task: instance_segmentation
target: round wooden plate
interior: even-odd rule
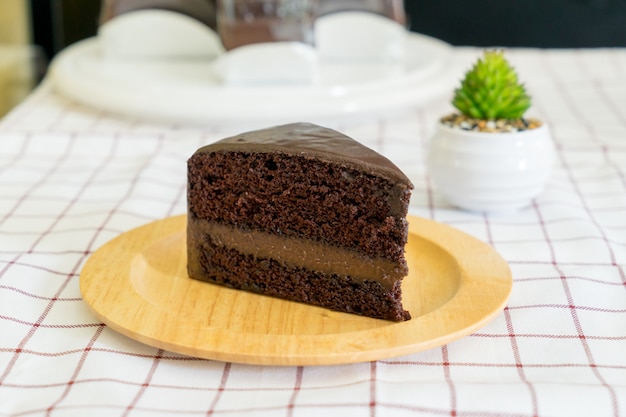
[[[512,276],[508,265],[490,246],[454,228],[425,219],[409,216],[410,228],[406,254],[410,272],[403,282],[403,305],[413,315],[411,320],[398,323],[368,318],[241,291],[189,279],[186,272],[186,216],[182,215],[153,222],[125,233],[105,244],[89,258],[80,275],[81,291],[84,299],[96,316],[114,330],[146,344],[187,355],[224,361],[270,365],[324,365],[369,361],[409,354],[440,346],[469,334],[486,324],[503,309],[512,289]]]

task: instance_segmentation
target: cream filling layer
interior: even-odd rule
[[[236,250],[241,253],[261,259],[273,259],[288,267],[298,267],[329,274],[347,275],[354,279],[364,281],[375,281],[390,289],[397,280],[402,278],[405,274],[394,262],[384,259],[367,257],[353,251],[331,246],[308,240],[271,234],[263,232],[247,230],[243,231],[234,227],[191,217],[187,218],[190,223],[189,233],[195,234],[194,239],[198,243],[203,240],[202,235],[209,237],[213,244]]]

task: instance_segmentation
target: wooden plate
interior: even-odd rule
[[[98,318],[114,330],[146,344],[176,352],[204,358],[243,363],[273,365],[323,365],[369,361],[409,354],[440,346],[469,334],[486,324],[502,310],[512,289],[512,277],[507,263],[488,245],[452,227],[409,215],[410,231],[406,252],[411,274],[403,280],[403,303],[414,319],[399,323],[362,317],[218,286],[190,279],[186,272],[186,216],[182,215],[154,222],[127,232],[105,244],[91,256],[81,272],[80,281],[83,298]]]

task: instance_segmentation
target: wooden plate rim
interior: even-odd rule
[[[508,264],[491,246],[455,228],[423,218],[409,215],[409,239],[417,237],[427,240],[449,253],[458,264],[461,278],[458,290],[449,301],[437,309],[408,321],[372,329],[317,335],[251,335],[219,328],[198,328],[183,322],[174,324],[189,328],[189,337],[173,339],[160,330],[162,326],[133,322],[133,317],[146,315],[157,323],[173,319],[153,306],[134,290],[130,284],[129,265],[140,250],[184,229],[186,225],[186,214],[155,221],[128,231],[108,242],[91,255],[80,274],[80,289],[84,300],[96,317],[112,329],[143,343],[175,352],[208,359],[251,364],[292,366],[341,364],[377,360],[415,353],[443,345],[472,333],[496,317],[506,305],[512,289],[512,276]],[[194,332],[210,332],[211,340],[198,344],[194,342]],[[131,252],[122,250],[130,239],[140,242],[138,248]],[[121,294],[125,294],[125,308],[120,308],[113,301]],[[466,313],[468,304],[472,304],[471,315]],[[309,348],[312,344],[317,348],[313,351]]]

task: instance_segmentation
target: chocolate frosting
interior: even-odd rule
[[[394,164],[388,159],[353,139],[337,131],[309,123],[298,122],[244,133],[229,137],[198,149],[196,153],[206,153],[223,151],[256,152],[276,152],[288,155],[295,155],[314,158],[342,165],[348,168],[364,170],[373,175],[378,176],[402,183],[412,190],[413,186],[409,178]]]
[[[258,259],[273,259],[284,265],[318,271],[329,274],[340,274],[347,275],[356,280],[378,282],[389,291],[396,281],[402,279],[407,273],[406,268],[398,266],[395,262],[381,258],[371,258],[360,253],[346,249],[326,245],[309,240],[251,230],[241,230],[235,227],[220,224],[189,216],[188,221],[188,239],[195,243],[209,238],[215,245],[237,250],[241,253],[253,256]],[[191,276],[202,276],[202,268],[193,252],[188,257]]]

